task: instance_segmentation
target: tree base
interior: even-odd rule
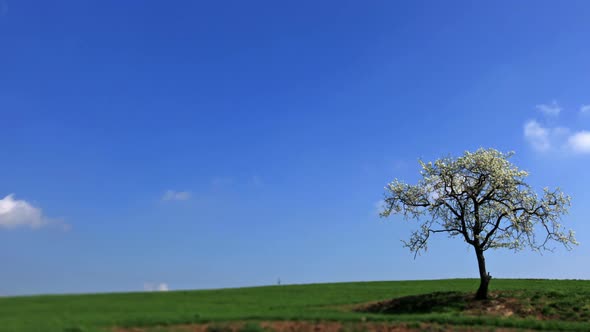
[[[480,285],[476,294],[475,299],[478,300],[487,300],[488,298],[488,287],[492,277],[488,272],[487,276],[484,277],[480,279]]]

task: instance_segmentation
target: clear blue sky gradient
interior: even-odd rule
[[[531,172],[530,181],[535,187],[558,186],[573,197],[573,207],[563,223],[575,230],[581,245],[571,252],[560,249],[542,256],[534,253],[488,252],[488,268],[495,277],[590,278],[590,247],[588,154],[539,152],[526,142],[522,126],[531,119],[575,130],[590,130],[590,118],[579,115],[579,105],[590,104],[590,3],[586,1],[496,1],[492,2],[454,1],[60,1],[0,0],[0,120],[3,158],[0,164],[0,197],[12,194],[42,209],[45,216],[66,221],[72,229],[0,229],[0,295],[43,293],[124,291],[143,290],[144,283],[167,283],[170,289],[209,288],[288,283],[477,277],[476,256],[461,240],[436,236],[427,253],[415,259],[400,243],[415,226],[399,218],[379,219],[375,210],[386,183],[396,177],[414,183],[418,178],[418,161],[485,147],[516,151],[515,163]],[[558,118],[546,120],[534,105],[556,101],[564,109]],[[188,201],[161,200],[167,189],[192,193]]]

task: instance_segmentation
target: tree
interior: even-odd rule
[[[536,251],[553,250],[548,245],[552,240],[562,244],[569,250],[576,243],[573,231],[566,231],[560,221],[563,214],[567,213],[571,198],[558,189],[551,190],[545,187],[542,197],[538,196],[525,181],[529,173],[519,169],[508,160],[514,153],[503,153],[493,149],[480,149],[475,152],[465,152],[463,156],[457,158],[447,157],[427,163],[420,161],[422,167],[421,178],[417,185],[409,185],[396,179],[387,185],[381,217],[387,217],[393,214],[401,214],[407,219],[419,220],[420,226],[404,244],[416,255],[427,248],[428,238],[435,233],[446,233],[451,237],[459,237],[473,247],[477,259],[481,284],[476,294],[476,299],[487,299],[488,287],[491,277],[486,268],[484,252],[489,249],[505,248],[517,251],[528,247]]]

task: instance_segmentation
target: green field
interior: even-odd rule
[[[523,300],[524,305],[537,308],[548,316],[542,320],[532,314],[528,317],[504,317],[492,315],[471,315],[452,307],[438,308],[432,312],[393,314],[368,314],[351,310],[360,304],[412,295],[444,291],[473,292],[477,288],[478,280],[470,279],[446,279],[448,280],[368,282],[275,286],[212,290],[79,295],[62,295],[11,297],[0,298],[0,332],[28,331],[51,332],[107,331],[117,327],[146,327],[146,331],[167,331],[166,326],[190,323],[244,321],[305,320],[313,321],[334,320],[345,322],[376,321],[407,322],[416,325],[416,322],[426,322],[443,326],[456,325],[480,327],[508,327],[532,329],[589,331],[590,327],[590,281],[574,280],[556,280],[494,279],[490,289],[497,294],[507,294]]]

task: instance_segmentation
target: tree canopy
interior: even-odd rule
[[[482,281],[477,298],[487,298],[487,283],[491,277],[486,272],[483,252],[488,249],[504,248],[516,250],[527,248],[538,251],[551,249],[550,242],[559,242],[569,249],[577,243],[573,231],[565,229],[561,222],[561,216],[567,213],[571,199],[558,188],[554,189],[544,188],[541,197],[525,181],[529,173],[521,170],[508,160],[514,153],[503,153],[493,149],[480,149],[475,152],[466,152],[459,158],[446,157],[427,163],[420,161],[422,179],[415,185],[410,185],[396,179],[386,186],[385,203],[380,215],[385,218],[393,214],[401,214],[407,219],[414,219],[420,221],[420,226],[404,244],[416,255],[427,248],[428,238],[434,233],[446,233],[452,237],[459,237],[474,248],[478,259]]]

